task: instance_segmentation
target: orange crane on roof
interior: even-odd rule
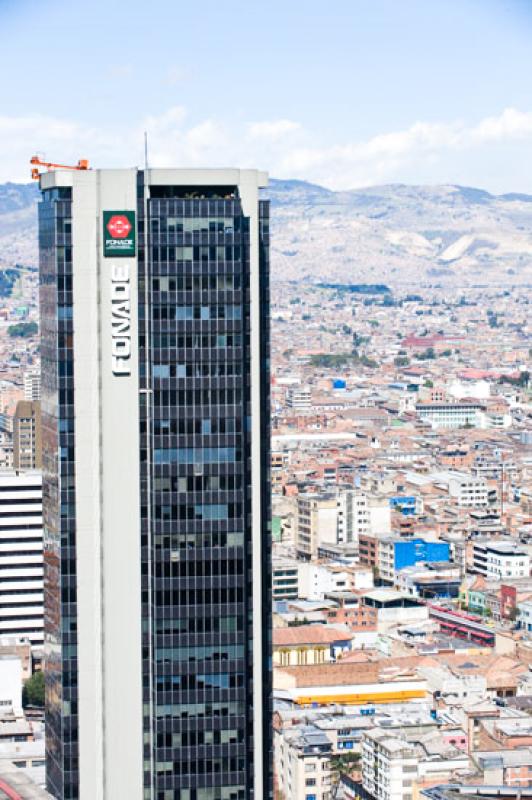
[[[32,166],[31,175],[33,180],[38,180],[41,173],[39,171],[38,167],[45,167],[49,169],[85,170],[89,170],[89,161],[85,159],[80,159],[76,165],[67,165],[43,161],[39,156],[36,155],[31,158],[30,163]]]

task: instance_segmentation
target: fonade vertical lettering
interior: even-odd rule
[[[111,325],[112,347],[112,367],[113,375],[131,375],[131,367],[130,363],[131,353],[131,299],[129,265],[113,264],[111,268]]]

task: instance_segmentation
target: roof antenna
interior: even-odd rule
[[[145,170],[148,170],[148,134],[146,130],[144,133],[144,166]]]

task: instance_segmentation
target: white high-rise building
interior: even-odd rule
[[[0,476],[0,636],[27,638],[35,648],[43,645],[43,533],[42,510],[42,482],[40,472],[2,472]]]
[[[30,370],[24,374],[24,399],[28,401],[38,401],[41,397],[41,377],[40,370]]]

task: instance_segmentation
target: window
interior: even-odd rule
[[[154,462],[157,464],[195,464],[218,463],[224,463],[241,460],[241,452],[231,447],[215,447],[211,448],[185,448],[181,449],[173,448],[162,448],[154,449]]]

